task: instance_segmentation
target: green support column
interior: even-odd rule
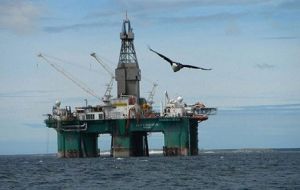
[[[190,151],[189,155],[198,155],[198,121],[194,120],[190,120],[189,128],[190,130],[189,129],[190,138],[189,136],[190,142]]]
[[[113,157],[128,157],[132,154],[130,154],[131,150],[130,141],[129,129],[128,128],[127,121],[125,120],[118,120],[116,123],[116,127],[115,125],[113,129],[112,140],[112,153]]]
[[[131,143],[131,156],[149,156],[148,144],[147,139],[147,132],[132,132],[130,137]]]
[[[58,137],[58,156],[60,157],[71,158],[80,157],[81,155],[81,151],[80,134],[77,132],[73,132],[57,131]]]
[[[57,156],[61,158],[64,158],[65,156],[65,144],[64,135],[62,131],[58,131],[57,129],[57,141],[58,149]]]
[[[184,155],[182,156],[193,155],[198,155],[198,121],[195,119],[187,117],[167,117],[165,118],[149,118],[138,121],[134,119],[129,120],[127,119],[107,120],[99,121],[90,121],[86,130],[78,131],[78,129],[71,131],[70,126],[78,125],[78,121],[71,121],[65,122],[60,125],[58,125],[56,120],[47,120],[46,123],[48,127],[54,128],[57,130],[58,152],[58,156],[67,158],[80,157],[93,157],[98,156],[98,144],[97,142],[98,134],[107,133],[112,134],[111,155],[115,157],[142,156],[148,156],[148,152],[147,132],[163,132],[164,136],[164,155],[169,156]]]
[[[74,131],[57,131],[58,137],[58,157],[68,158],[89,157],[94,157],[98,156],[98,151],[97,138],[98,134],[92,133],[85,133]]]
[[[99,155],[98,152],[98,144],[97,137],[98,139],[98,134],[92,133],[81,133],[81,155],[79,156],[84,157],[97,157]]]
[[[169,124],[165,126],[164,131],[164,141],[165,139],[164,154],[166,156],[181,156],[196,155],[198,152],[195,150],[198,149],[197,140],[197,134],[195,134],[195,130],[193,127],[197,121],[192,120],[191,122],[188,118],[183,118],[181,121],[177,122],[173,122],[172,124],[168,123]],[[196,128],[197,130],[197,125]]]
[[[130,155],[130,137],[128,136],[123,136],[117,135],[113,137],[113,144],[112,151],[113,157],[129,157]]]

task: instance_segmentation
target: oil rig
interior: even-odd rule
[[[47,127],[57,130],[58,157],[68,158],[85,157],[96,157],[100,155],[100,151],[98,147],[98,137],[102,134],[111,134],[111,140],[110,155],[114,157],[145,156],[149,156],[148,140],[147,138],[150,133],[157,132],[163,133],[164,137],[163,155],[168,156],[189,156],[198,154],[198,124],[203,121],[208,119],[208,115],[215,113],[217,108],[207,108],[201,103],[197,103],[190,105],[185,104],[181,96],[171,100],[165,92],[166,100],[160,111],[154,111],[153,106],[153,97],[147,100],[140,96],[140,88],[141,74],[134,46],[134,35],[129,18],[123,19],[122,30],[120,34],[121,46],[119,61],[114,74],[111,72],[111,81],[102,100],[102,105],[77,107],[72,111],[70,106],[62,107],[58,100],[53,107],[52,112],[45,121]],[[110,93],[114,79],[117,81],[117,97],[113,99]],[[95,53],[90,54],[99,62]]]

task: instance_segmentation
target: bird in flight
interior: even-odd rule
[[[205,70],[211,70],[213,69],[208,69],[204,68],[191,65],[188,65],[182,64],[178,62],[176,62],[161,54],[155,51],[149,47],[148,47],[150,51],[154,52],[155,53],[159,56],[161,57],[168,62],[169,62],[174,72],[176,72],[185,67],[188,68],[198,69]]]

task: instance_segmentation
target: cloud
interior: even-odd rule
[[[216,13],[218,14],[204,15],[191,16],[181,17],[150,17],[143,15],[142,17],[141,15],[137,16],[138,19],[147,20],[147,21],[163,23],[191,23],[207,21],[214,21],[233,20],[239,18],[248,14],[249,13]],[[110,27],[115,26],[119,27],[120,23],[119,21],[104,19],[103,18],[99,21],[90,22],[92,21],[86,21],[79,23],[65,25],[55,26],[46,26],[42,29],[46,32],[53,33],[57,33],[66,31],[71,30],[78,30],[96,28]],[[237,25],[233,25],[228,28],[228,33],[235,35],[240,33],[240,31]],[[106,17],[106,15],[111,13],[104,14],[106,13],[98,13],[100,14],[93,13],[84,18],[90,17],[90,18],[94,17],[95,18],[100,16]]]
[[[151,1],[129,0],[125,0],[121,1],[117,0],[111,0],[110,2],[111,8],[106,9],[88,13],[83,19],[96,19],[94,18],[103,19],[111,19],[114,17],[120,17],[123,13],[125,17],[125,11],[128,11],[129,17],[134,18],[141,20],[149,19],[154,18],[159,15],[173,14],[179,11],[184,11],[188,9],[201,8],[212,8],[216,7],[213,12],[214,13],[219,10],[220,12],[220,7],[228,7],[228,11],[224,13],[222,10],[219,15],[222,16],[222,14],[226,15],[233,10],[231,6],[254,6],[258,4],[270,6],[278,5],[279,3],[274,2],[281,2],[281,0],[264,0],[242,0],[244,1],[236,0],[182,0],[155,0]],[[187,18],[187,20],[191,20],[193,18]],[[183,20],[185,19],[178,18],[178,20]],[[240,10],[239,8],[234,10]]]
[[[278,8],[280,8],[294,10],[300,9],[300,1],[298,0],[287,0],[289,1],[284,1],[278,5]]]
[[[218,6],[247,5],[266,4],[272,0],[242,0],[244,1],[236,0],[188,0],[190,1],[182,0],[155,0],[151,1],[129,0],[120,1],[118,0],[112,0],[111,4],[113,8],[89,13],[84,17],[83,16],[84,21],[79,21],[72,24],[66,24],[49,26],[45,26],[43,30],[50,33],[57,33],[72,30],[78,30],[111,26],[119,26],[120,23],[115,21],[120,18],[121,13],[125,15],[125,11],[128,11],[130,17],[134,18],[144,24],[145,22],[158,23],[192,23],[204,21],[217,21],[232,20],[240,18],[240,17],[249,15],[249,13],[240,11],[230,12],[231,8],[226,12],[222,11],[218,13],[213,13],[205,15],[196,15],[179,17],[173,16],[166,17],[158,15],[166,15],[167,10],[173,12],[177,10],[183,10],[191,8],[199,7]],[[236,23],[232,22],[225,29],[226,35],[237,35],[242,32]],[[91,22],[94,19],[98,19],[97,21]]]
[[[89,19],[98,18],[102,18],[106,17],[104,18],[111,17],[116,15],[120,15],[120,11],[119,11],[105,10],[107,11],[102,11],[94,12],[90,13],[83,18],[85,19]]]
[[[31,2],[27,0],[2,0],[0,3],[0,29],[8,30],[20,34],[31,32],[37,25],[38,20],[41,14],[41,8]]]
[[[271,69],[275,68],[275,65],[264,63],[260,64],[256,64],[255,67],[262,70],[267,69]]]
[[[162,7],[164,8],[175,7],[185,7],[206,6],[211,6],[211,5],[215,6],[226,5],[224,6],[231,5],[236,5],[255,4],[269,2],[272,0],[242,0],[244,1],[238,0],[188,0],[190,1],[182,0],[154,0],[150,1],[130,0],[123,0],[125,1],[114,0],[114,3],[122,7],[131,7],[131,9],[143,8],[150,9]]]
[[[67,25],[53,26],[45,26],[43,30],[50,33],[56,33],[63,32],[69,30],[79,30],[83,29],[98,28],[110,26],[116,26],[120,24],[119,22],[104,22],[98,21],[100,22],[94,22],[80,23]]]
[[[277,36],[273,37],[265,37],[262,39],[273,40],[289,40],[300,39],[298,37],[294,36]]]
[[[38,90],[23,90],[21,91],[16,91],[12,92],[0,93],[0,98],[18,98],[20,97],[25,98],[44,97],[48,95],[52,92],[54,91]]]
[[[168,9],[178,9],[176,8],[182,9],[198,7],[218,6],[247,5],[251,5],[271,3],[275,1],[269,0],[216,0],[188,0],[190,1],[184,0],[154,0],[150,1],[130,0],[125,0],[121,1],[117,0],[112,0],[112,1],[119,9],[123,11],[127,10],[131,12],[138,12],[150,10],[152,11],[155,10],[161,10],[165,11]],[[280,2],[282,1],[278,0],[276,0]]]
[[[225,29],[226,36],[227,35],[232,36],[236,36],[240,34],[241,34],[241,30],[237,23],[236,23],[234,19],[231,19],[229,23],[227,25]]]
[[[41,123],[23,123],[22,125],[27,127],[34,128],[45,128],[45,124]]]
[[[190,23],[208,21],[219,21],[236,19],[241,17],[247,15],[247,13],[216,13],[218,14],[204,15],[195,16],[177,17],[161,17],[155,18],[155,20],[166,23]]]

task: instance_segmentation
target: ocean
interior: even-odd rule
[[[108,157],[68,159],[57,158],[55,155],[24,155],[0,156],[0,189],[300,189],[300,149],[239,149],[235,150],[202,150],[198,156],[186,157],[164,157],[161,155],[151,155],[147,157],[116,158]]]
[[[213,115],[206,121],[199,124],[199,141],[200,155],[190,157],[165,157],[156,154],[149,157],[113,158],[105,156],[97,158],[65,159],[59,159],[53,154],[40,154],[44,153],[53,153],[57,152],[56,131],[46,128],[40,119],[40,127],[23,126],[18,128],[4,123],[2,127],[0,142],[0,154],[11,154],[8,156],[0,155],[0,189],[105,189],[256,189],[300,189],[300,119],[300,104],[294,105],[246,107],[219,109],[217,115]],[[163,133],[153,133],[148,136],[150,149],[161,149],[164,144]],[[110,135],[98,137],[100,151],[110,150]],[[290,147],[296,149],[271,149]],[[262,148],[260,149],[244,149],[249,147]]]

